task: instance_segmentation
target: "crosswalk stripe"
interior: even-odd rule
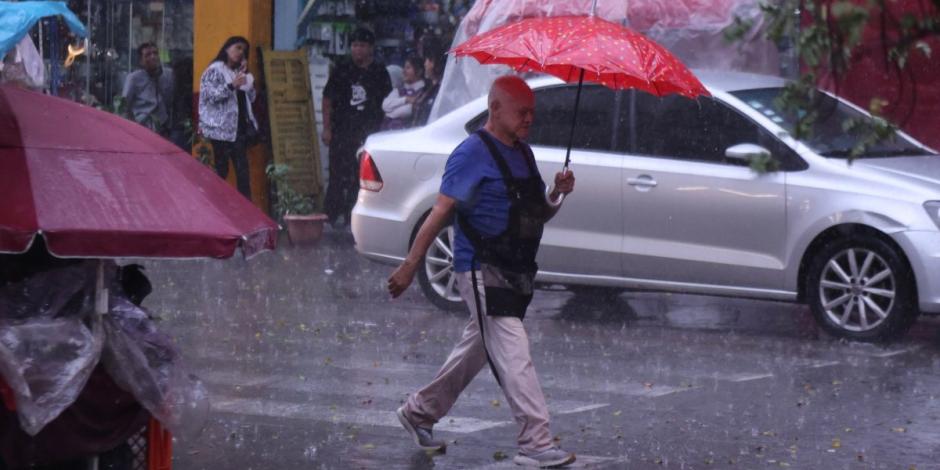
[[[353,410],[345,408],[316,405],[306,403],[302,404],[265,399],[250,399],[227,397],[215,397],[212,401],[212,410],[219,412],[270,417],[301,419],[368,426],[401,427],[392,410]],[[473,433],[513,423],[509,421],[491,421],[472,418],[454,416],[446,419],[435,426],[436,430],[462,434]]]
[[[908,353],[916,351],[922,347],[919,345],[908,347],[897,350],[876,352],[868,354],[869,356],[879,358],[886,358]]]
[[[222,396],[214,396],[210,403],[213,411],[219,412],[283,418],[301,419],[370,426],[401,427],[392,410],[352,409],[345,407],[330,406],[263,399],[253,399]],[[463,434],[469,434],[501,426],[512,425],[512,421],[498,421],[456,416],[448,416],[435,426],[435,430]],[[581,404],[555,401],[550,403],[552,415],[564,415],[584,412],[610,406],[606,403],[592,404]]]
[[[576,461],[565,468],[583,468],[601,465],[611,465],[618,459],[611,457],[607,457],[587,455],[576,455]],[[470,467],[474,470],[496,470],[512,468],[521,468],[513,463],[512,459],[507,455],[507,459],[499,462],[476,467]]]
[[[749,374],[745,373],[743,374],[735,374],[726,378],[726,380],[737,383],[741,382],[745,382],[775,377],[773,373],[765,373]]]
[[[342,385],[346,389],[354,388],[353,394],[372,396],[378,394],[387,397],[403,397],[415,391],[418,384],[395,381],[384,383],[381,377],[357,376],[357,383],[350,385],[349,380],[341,379],[331,376],[325,378],[278,374],[258,375],[248,375],[229,370],[207,370],[202,373],[203,380],[209,384],[244,387],[255,386],[262,386],[266,389],[313,393],[320,392],[325,393],[330,390],[338,390],[333,385]],[[693,386],[675,386],[634,382],[603,382],[587,379],[572,381],[549,377],[540,379],[544,390],[585,391],[608,393],[617,395],[655,398],[691,390],[698,388]],[[498,387],[491,375],[481,373],[471,387],[487,386],[492,388],[494,394],[499,394]],[[371,379],[373,386],[365,385]],[[579,407],[584,402],[564,402],[577,403]]]

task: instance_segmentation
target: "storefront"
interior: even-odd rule
[[[57,18],[45,18],[31,32],[31,37],[38,47],[46,65],[46,85],[51,93],[115,112],[115,97],[121,95],[124,79],[137,65],[137,47],[145,42],[157,45],[163,63],[174,69],[175,74],[191,74],[193,45],[193,0],[72,0],[67,2],[69,7],[87,27],[89,35],[87,43],[72,36]],[[189,90],[191,80],[177,80]],[[75,60],[68,64],[70,47]],[[182,91],[189,97],[191,91]]]
[[[439,40],[438,47],[445,48],[450,45],[450,39],[457,25],[472,3],[470,0],[374,0],[366,1],[344,0],[277,0],[277,10],[298,12],[290,17],[277,15],[278,48],[311,47],[327,57],[347,55],[349,44],[347,37],[359,25],[371,28],[376,34],[376,56],[383,62],[390,65],[402,65],[408,54],[420,53],[423,41],[428,42],[432,37]],[[294,32],[291,44],[285,30]]]

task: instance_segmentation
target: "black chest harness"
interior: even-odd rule
[[[482,129],[476,133],[488,149],[502,176],[510,206],[507,227],[503,232],[495,236],[484,236],[471,224],[465,215],[458,212],[457,221],[474,248],[474,257],[471,262],[471,276],[480,332],[483,339],[483,319],[479,287],[482,282],[485,296],[487,316],[505,316],[523,319],[527,308],[533,297],[533,283],[538,267],[535,261],[549,209],[544,197],[542,181],[530,148],[524,144],[519,144],[529,170],[529,176],[525,178],[514,177],[507,162],[490,136]],[[499,377],[487,351],[487,359],[499,383]],[[479,278],[475,266],[479,263]]]
[[[529,177],[517,178],[513,176],[505,159],[490,136],[482,129],[476,133],[487,147],[499,170],[506,188],[509,207],[507,229],[495,236],[484,236],[471,224],[465,215],[458,212],[457,220],[474,249],[473,265],[479,264],[486,295],[487,314],[493,316],[511,316],[522,318],[532,296],[532,282],[538,267],[535,261],[543,231],[548,209],[544,198],[542,182],[531,151],[527,145],[520,144],[529,170]],[[474,283],[479,282],[474,274]]]

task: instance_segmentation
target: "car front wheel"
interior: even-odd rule
[[[457,275],[454,269],[454,226],[447,226],[438,233],[424,258],[423,266],[419,268],[418,277],[422,290],[427,298],[435,305],[440,308],[451,311],[459,311],[465,308],[456,286]]]
[[[824,246],[814,257],[809,268],[807,287],[807,298],[814,315],[821,326],[834,336],[861,341],[874,341],[891,339],[901,335],[911,326],[918,313],[915,280],[906,262],[895,248],[883,240],[874,237],[854,238],[833,241]]]

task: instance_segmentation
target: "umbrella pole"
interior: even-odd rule
[[[97,266],[97,274],[95,294],[95,313],[99,315],[107,314],[109,305],[109,294],[108,290],[105,286],[105,278],[104,271],[106,262],[103,259],[98,261]]]
[[[566,157],[564,167],[564,171],[567,171],[570,163],[570,156],[576,124],[580,98],[583,85],[584,69],[581,69],[575,103],[569,139],[566,151]]]

